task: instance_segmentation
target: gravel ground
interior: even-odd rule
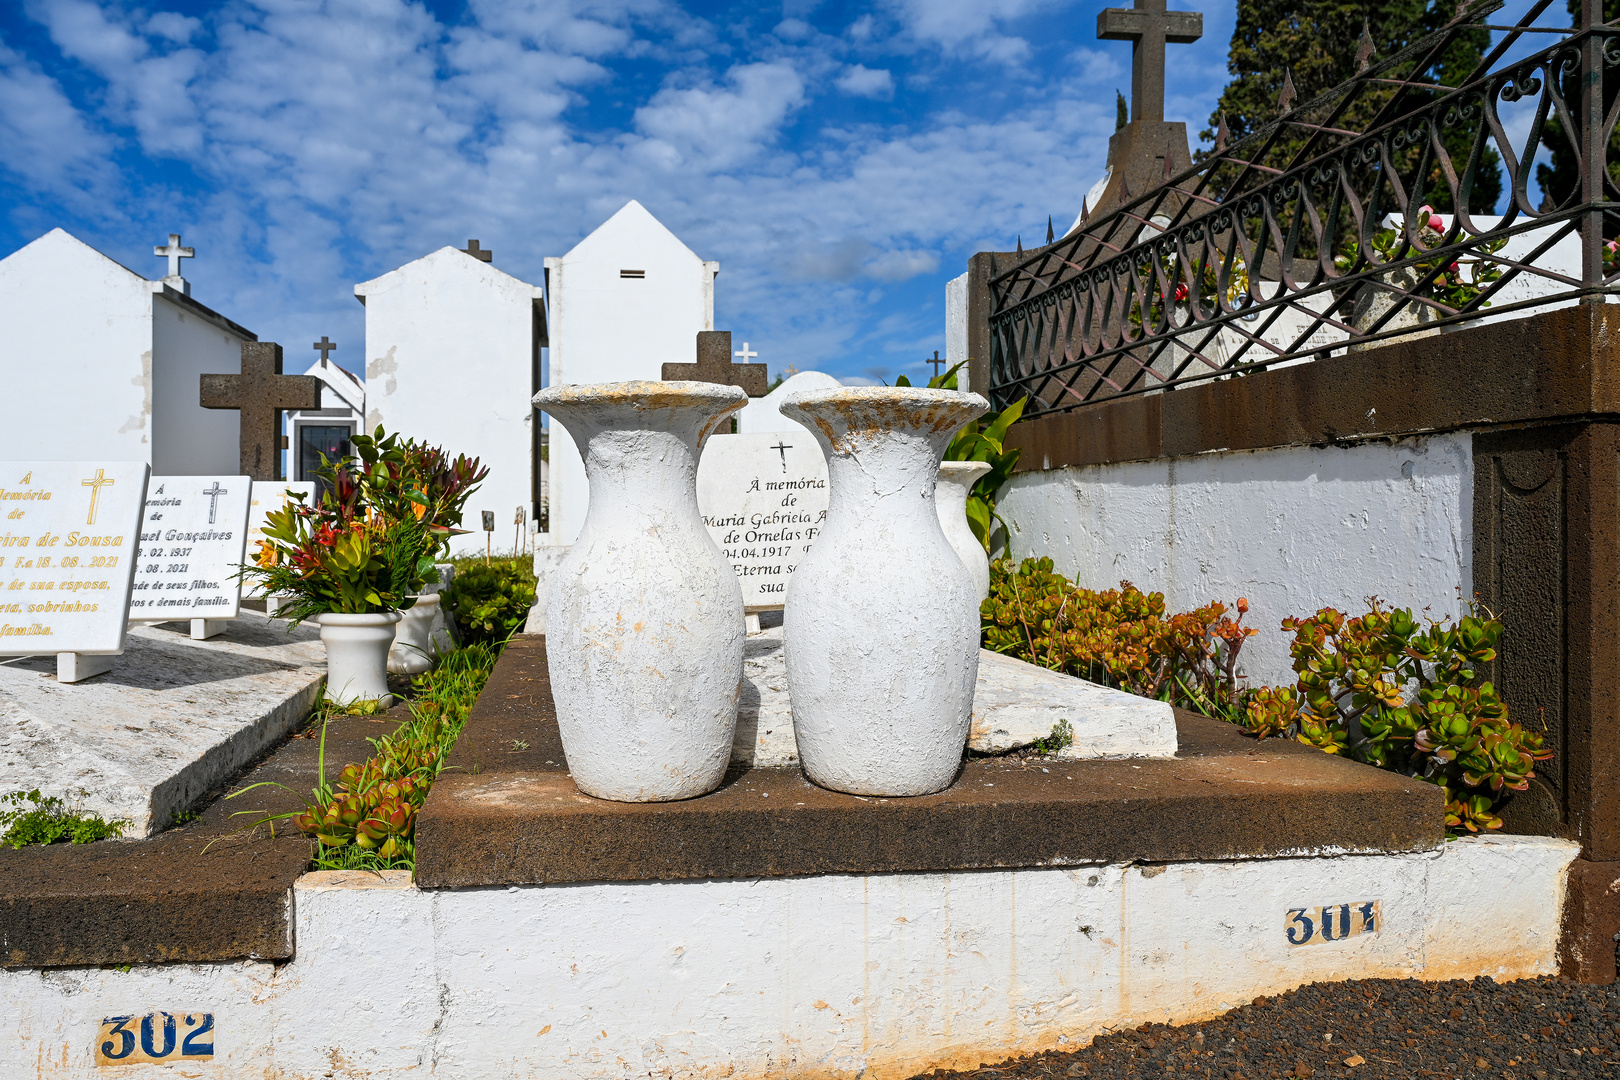
[[[1374,980],[1315,984],[1269,999],[1263,997],[1207,1022],[1174,1027],[1158,1023],[1102,1036],[1082,1050],[1038,1054],[968,1071],[935,1070],[913,1080],[1086,1077],[1101,1080],[1179,1076],[1245,1080],[1298,1077],[1406,1080],[1413,1077],[1542,1080],[1552,1077],[1620,1077],[1620,990],[1612,986],[1589,986],[1548,978],[1503,983],[1481,978],[1471,981]]]

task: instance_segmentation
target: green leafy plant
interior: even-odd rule
[[[131,824],[127,819],[106,820],[97,815],[70,808],[60,798],[43,795],[37,788],[29,791],[16,791],[0,797],[0,806],[10,805],[11,809],[0,809],[0,842],[15,849],[30,845],[46,845],[62,842],[81,844],[117,837]]]
[[[988,552],[992,551],[992,532],[996,523],[1001,523],[1006,534],[1005,524],[996,513],[996,497],[1000,488],[1010,477],[1020,455],[1019,449],[1006,450],[1004,445],[1008,429],[1020,418],[1028,400],[1027,395],[998,413],[988,413],[959,431],[942,455],[945,461],[976,461],[990,464],[990,470],[976,482],[967,500],[967,520],[975,536]],[[930,379],[927,385],[931,388],[959,390],[958,373],[966,364],[964,360]],[[896,386],[911,386],[909,379],[903,375],[896,379]]]
[[[992,563],[990,596],[981,605],[984,646],[1045,667],[1216,716],[1228,716],[1238,707],[1237,664],[1243,643],[1257,631],[1240,625],[1248,602],[1237,600],[1237,619],[1229,618],[1225,604],[1212,603],[1193,612],[1166,616],[1162,593],[1145,594],[1126,581],[1118,589],[1098,592],[1080,588],[1054,570],[1051,558],[1027,559],[1015,568],[1009,559]]]
[[[238,813],[257,816],[245,829],[285,821],[315,841],[312,865],[317,870],[361,869],[365,870],[414,869],[414,822],[499,654],[497,646],[478,643],[449,652],[435,669],[416,676],[412,684],[411,717],[391,734],[368,740],[374,752],[365,761],[344,766],[333,783],[327,780],[325,744],[326,724],[337,711],[316,712],[321,727],[316,786],[307,798],[298,793],[303,808],[273,815],[253,810]],[[237,798],[261,787],[292,788],[266,780],[231,793],[227,798]]]
[[[1541,735],[1509,720],[1507,708],[1479,668],[1494,659],[1503,623],[1478,608],[1453,623],[1431,621],[1425,629],[1409,609],[1386,610],[1374,596],[1366,614],[1353,618],[1327,607],[1306,619],[1286,619],[1282,627],[1295,633],[1291,648],[1298,685],[1250,700],[1242,724],[1259,736],[1293,733],[1300,742],[1437,784],[1445,791],[1448,829],[1455,833],[1499,829],[1503,824],[1496,810],[1515,792],[1527,790],[1536,762],[1552,758]]]
[[[1059,719],[1054,726],[1048,736],[1038,739],[1031,745],[1037,754],[1044,756],[1054,754],[1073,744],[1074,734],[1072,726],[1067,719]]]
[[[425,584],[438,579],[434,561],[447,550],[449,537],[457,532],[465,502],[489,471],[464,455],[451,462],[440,449],[398,439],[378,427],[373,435],[353,438],[356,456],[337,462],[324,461],[317,474],[324,481],[319,499],[307,506],[299,495],[285,507],[267,515],[266,533],[253,562],[241,574],[266,592],[285,597],[280,613],[294,624],[323,613],[364,613],[407,609]]]
[[[492,560],[486,565],[476,562],[460,564],[450,584],[441,592],[443,609],[453,617],[462,642],[492,644],[504,641],[522,627],[536,599],[536,582],[531,561],[526,557]]]
[[[1487,288],[1503,276],[1503,269],[1496,261],[1478,257],[1436,257],[1418,260],[1411,270],[1419,279],[1440,268],[1427,288],[1428,294],[1451,309],[1459,310],[1478,299]],[[1382,228],[1371,233],[1370,244],[1377,256],[1374,262],[1380,264],[1412,256],[1447,243],[1443,219],[1428,206],[1421,206],[1418,212],[1417,245],[1408,242],[1402,229]],[[1361,252],[1358,240],[1352,235],[1345,239],[1334,264],[1342,274],[1360,270]],[[1477,245],[1475,249],[1480,255],[1489,255],[1501,250],[1508,240],[1504,238]],[[1467,242],[1472,236],[1459,230],[1458,241]],[[1490,307],[1489,300],[1479,306]]]

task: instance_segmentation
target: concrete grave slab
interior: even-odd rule
[[[286,623],[245,610],[223,635],[206,641],[191,641],[187,623],[131,627],[124,652],[107,673],[86,684],[64,685],[55,680],[56,657],[26,657],[0,664],[0,791],[38,789],[106,817],[130,820],[127,836],[147,836],[167,826],[175,812],[188,809],[209,790],[241,769],[300,723],[318,698],[325,676],[325,654],[313,625],[287,632]]]
[[[1038,667],[982,649],[968,747],[975,752],[997,754],[1028,746],[1051,735],[1060,721],[1067,721],[1073,733],[1073,742],[1051,756],[1058,760],[1137,757],[1166,758],[1176,755],[1176,727],[1172,706]],[[749,635],[745,642],[744,678],[731,761],[763,768],[796,765],[798,761],[786,675],[783,628],[780,624]]]

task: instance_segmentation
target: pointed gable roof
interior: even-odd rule
[[[572,248],[563,258],[568,262],[605,260],[614,261],[628,254],[642,252],[667,259],[684,257],[698,263],[703,261],[669,229],[636,200],[632,199]]]
[[[455,275],[481,280],[494,287],[502,289],[511,288],[530,291],[531,295],[540,296],[541,289],[451,246],[445,246],[375,278],[355,285],[353,294],[364,304],[367,296],[389,290],[411,281]]]

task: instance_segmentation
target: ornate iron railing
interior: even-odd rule
[[[1512,26],[1485,21],[1501,4],[1478,4],[1443,28],[1382,62],[1365,62],[1358,76],[1230,146],[1223,146],[1159,187],[990,275],[989,384],[998,408],[1029,394],[1026,417],[1365,347],[1401,335],[1438,332],[1473,320],[1575,302],[1599,302],[1620,288],[1620,269],[1608,239],[1620,234],[1620,191],[1607,154],[1619,111],[1620,26],[1602,23],[1602,0],[1586,0],[1578,28],[1537,24],[1565,12],[1539,0]],[[1456,87],[1429,77],[1439,57],[1458,35],[1484,29],[1495,37],[1478,68]],[[1469,211],[1493,152],[1500,163],[1502,216]],[[1526,185],[1535,166],[1561,164],[1569,190],[1533,204]],[[1370,94],[1387,97],[1363,132],[1344,129],[1344,117],[1378,103]],[[1511,57],[1536,40],[1528,35],[1552,36],[1557,42],[1528,56]],[[1304,139],[1288,161],[1273,165],[1280,147]],[[1435,218],[1427,206],[1448,201],[1455,212]]]

